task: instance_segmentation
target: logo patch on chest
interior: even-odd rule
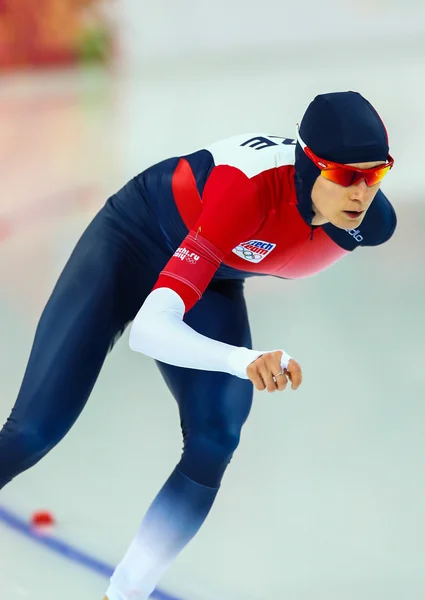
[[[251,241],[244,242],[235,247],[232,251],[234,253],[240,257],[252,263],[258,263],[262,261],[265,257],[269,255],[276,246],[276,244],[271,243],[259,240],[249,240]]]

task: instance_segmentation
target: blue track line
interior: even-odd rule
[[[105,563],[100,560],[85,553],[65,542],[53,536],[41,534],[26,521],[16,515],[8,509],[0,506],[0,522],[9,528],[22,534],[29,538],[33,541],[45,547],[68,560],[74,562],[95,573],[108,578],[113,574],[114,567]],[[182,600],[159,590],[155,590],[151,597],[160,600]]]

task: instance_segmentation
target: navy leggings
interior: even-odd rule
[[[29,360],[19,394],[10,416],[0,433],[0,489],[20,473],[34,465],[56,445],[71,428],[86,404],[108,352],[137,312],[154,285],[160,271],[171,255],[153,213],[134,188],[128,184],[126,193],[112,197],[89,225],[77,244],[56,285],[39,321]],[[183,455],[177,468],[184,475],[205,486],[217,487],[238,443],[242,426],[249,413],[252,400],[252,383],[226,374],[186,369],[158,363],[162,374],[179,407],[184,441]],[[185,321],[198,332],[231,344],[250,347],[251,342],[242,281],[234,280],[213,280],[202,298],[186,316]]]

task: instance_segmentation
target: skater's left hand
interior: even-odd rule
[[[248,366],[246,372],[256,389],[260,391],[267,389],[268,392],[282,391],[287,387],[288,379],[291,383],[292,390],[298,389],[302,382],[302,371],[300,366],[292,357],[289,361],[287,368],[281,369],[281,363],[282,351],[277,351],[266,353],[260,356]]]

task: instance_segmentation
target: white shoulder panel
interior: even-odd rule
[[[293,165],[295,161],[295,139],[255,133],[235,136],[212,144],[204,148],[212,154],[216,166],[221,165],[227,165],[236,167],[244,173],[250,178],[264,171],[282,166]]]

